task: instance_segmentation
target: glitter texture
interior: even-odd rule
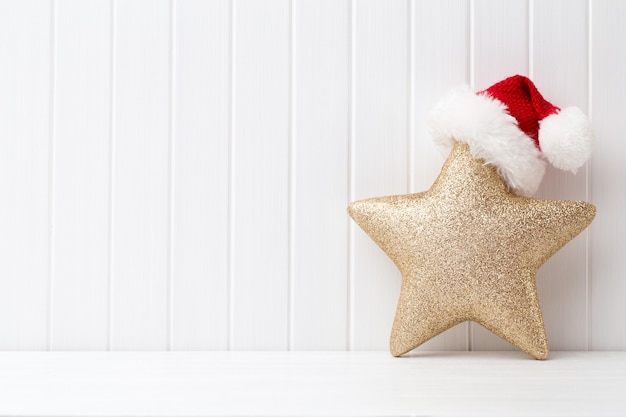
[[[402,275],[401,291],[391,334],[390,349],[394,357],[406,353],[454,325],[468,320],[475,321],[536,359],[545,359],[548,354],[548,345],[536,287],[536,272],[549,258],[590,224],[596,213],[594,205],[579,201],[555,201],[521,197],[510,192],[494,167],[472,157],[467,144],[456,143],[431,189],[423,193],[375,198],[354,202],[348,207],[351,217],[395,263]]]

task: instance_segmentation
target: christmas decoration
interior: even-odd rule
[[[415,194],[372,198],[351,203],[349,214],[398,267],[402,275],[401,291],[391,334],[390,349],[394,356],[402,355],[456,324],[469,320],[475,321],[536,359],[545,359],[548,354],[548,345],[536,288],[536,272],[551,256],[588,226],[595,216],[595,207],[587,202],[542,200],[519,195],[531,193],[538,185],[545,169],[542,157],[571,170],[583,165],[590,152],[590,131],[586,118],[580,113],[566,109],[561,112],[542,98],[528,79],[517,76],[503,81],[507,88],[497,85],[476,95],[452,93],[434,111],[434,140],[453,147],[438,178],[428,191]],[[513,91],[514,103],[526,99],[527,105],[507,104],[501,91],[507,90],[510,82],[522,87],[522,91]],[[559,149],[559,144],[545,145],[544,141],[567,141],[575,150],[564,146],[566,155],[543,155]],[[517,108],[537,107],[535,124],[524,110],[520,114]],[[475,98],[485,105],[481,112],[476,110]],[[567,122],[548,120],[564,115]]]
[[[442,99],[432,112],[430,120],[430,129],[436,143],[449,151],[456,141],[468,143],[473,156],[495,166],[512,191],[521,195],[530,196],[535,193],[544,175],[546,159],[557,168],[574,172],[585,163],[591,154],[592,138],[590,123],[581,110],[576,107],[569,107],[561,110],[544,99],[529,78],[517,75],[499,82],[475,95],[467,88],[455,89]]]

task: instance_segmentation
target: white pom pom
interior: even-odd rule
[[[541,150],[545,158],[554,166],[559,169],[574,172],[583,165],[589,158],[592,152],[593,136],[590,122],[586,115],[577,107],[568,107],[556,114],[551,115],[543,119],[540,124],[539,139]]]

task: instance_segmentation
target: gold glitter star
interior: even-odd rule
[[[382,197],[353,202],[349,208],[350,215],[398,267],[402,275],[402,285],[390,339],[391,355],[400,356],[449,328],[467,320],[475,321],[536,359],[545,359],[548,354],[548,345],[536,287],[536,272],[549,258],[590,224],[596,213],[594,205],[578,201],[553,201],[516,196],[509,191],[494,167],[472,157],[467,144],[456,143],[437,179],[428,191],[416,194]]]

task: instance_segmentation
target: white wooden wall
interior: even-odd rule
[[[444,161],[426,134],[426,114],[449,87],[465,82],[480,90],[515,72],[531,76],[548,99],[559,105],[578,105],[591,115],[597,138],[593,160],[575,176],[550,169],[539,193],[541,197],[589,200],[598,206],[598,216],[590,227],[541,268],[538,283],[551,349],[626,349],[626,257],[624,253],[626,186],[624,115],[626,101],[626,2],[619,0],[457,0],[435,1],[405,0],[1,0],[0,9],[0,349],[33,350],[248,350],[386,350],[401,279],[395,267],[348,217],[344,208],[354,199],[428,189]],[[426,343],[425,349],[507,349],[511,347],[477,325],[465,323]]]

